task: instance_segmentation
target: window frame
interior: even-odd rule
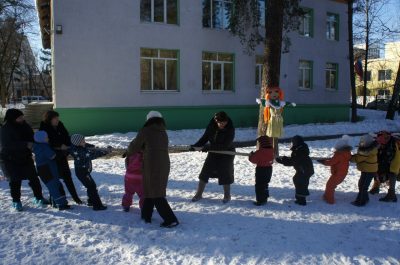
[[[392,76],[393,72],[391,69],[380,69],[382,70],[378,70],[378,81],[379,81],[383,82],[392,80]],[[383,71],[383,79],[379,78],[382,76],[380,76]],[[388,79],[388,73],[390,73],[390,77]]]
[[[155,93],[159,92],[164,93],[173,93],[180,92],[180,51],[177,49],[152,48],[145,47],[141,47],[140,50],[140,92],[147,93]],[[164,60],[164,79],[165,89],[161,90],[162,89],[154,89],[154,60]],[[151,89],[142,89],[142,69],[141,65],[143,60],[150,60],[150,75]],[[168,71],[167,62],[170,61],[176,61],[177,66],[176,67],[176,89],[172,90],[168,90]],[[157,50],[157,57],[142,56],[142,49]],[[161,57],[161,51],[171,51],[176,52],[176,58]]]
[[[334,16],[335,18],[336,26],[334,27],[335,29],[335,34],[333,38],[333,39],[329,37],[328,36],[328,32],[326,32],[326,39],[330,41],[339,41],[340,38],[339,38],[340,18],[339,14],[330,12],[327,12],[326,17],[326,23],[328,23],[328,20],[330,16]],[[330,37],[332,35],[330,34],[329,34]],[[327,28],[326,29],[327,31]]]
[[[298,82],[298,89],[302,91],[309,91],[313,90],[313,62],[312,60],[300,59],[298,63],[298,71],[303,70],[302,73],[302,76],[303,82],[302,86],[299,86],[299,80],[297,80]],[[310,87],[304,87],[305,79],[305,72],[304,70],[310,70]],[[309,68],[305,68],[301,67],[301,63],[303,62],[305,62],[309,63],[310,67]]]
[[[221,13],[222,23],[222,27],[215,27],[213,21],[213,6],[214,2],[220,2],[222,5],[222,10],[224,10],[225,4],[226,2],[231,4],[232,5],[231,8],[233,7],[233,0],[204,0],[202,1],[203,5],[202,10],[203,8],[202,15],[202,26],[203,28],[212,29],[225,30],[229,30],[229,25],[225,25],[224,22],[224,13]],[[204,10],[204,2],[205,2],[208,1],[210,6],[209,15],[208,13],[210,23],[209,27],[204,26],[204,22],[203,22],[205,17]],[[232,9],[229,11],[232,12]]]
[[[305,33],[300,31],[300,26],[304,24],[305,17],[301,17],[301,21],[300,23],[298,32],[300,36],[307,38],[313,38],[314,36],[314,9],[312,8],[305,7],[301,7],[301,8],[305,13],[309,15],[308,17],[309,19],[309,36],[305,35]]]
[[[335,81],[334,88],[330,87],[326,87],[326,79],[325,82],[325,89],[329,91],[336,91],[338,90],[339,74],[339,64],[337,63],[327,62],[325,66],[325,79],[326,77],[326,72],[328,71],[330,72],[335,71],[336,73],[335,77]],[[335,69],[331,69],[326,66],[329,64],[330,64],[334,65]],[[332,80],[329,80],[329,84],[330,82]]]
[[[235,91],[235,55],[234,53],[224,52],[202,51],[202,65],[201,67],[202,71],[201,76],[202,76],[201,80],[202,86],[201,88],[203,93],[234,93]],[[210,71],[210,85],[211,83],[210,90],[208,90],[204,89],[203,76],[203,64],[205,63],[210,63],[211,66]],[[225,87],[225,64],[232,64],[232,89],[230,90],[226,90]],[[223,89],[214,89],[214,64],[220,64],[221,66],[221,88]],[[203,59],[203,57],[205,53],[214,54],[216,54],[217,58],[217,60],[213,60]],[[223,55],[227,55],[232,56],[232,61],[229,61],[219,60],[219,54]]]
[[[163,0],[164,4],[164,8],[163,13],[164,21],[162,22],[157,22],[154,20],[155,14],[155,6],[154,1],[156,0],[148,0],[151,2],[150,13],[150,21],[144,20],[142,20],[142,15],[141,17],[142,12],[141,1],[139,2],[140,22],[143,23],[153,24],[168,25],[175,25],[179,26],[180,24],[180,0],[175,0],[176,2],[176,14],[177,18],[176,19],[176,23],[168,23],[168,0]]]
[[[261,88],[262,84],[262,80],[263,68],[264,67],[263,63],[258,62],[258,58],[259,59],[263,60],[263,56],[261,55],[256,55],[255,60],[255,74],[257,74],[257,71],[259,76],[258,81],[255,77],[255,87],[257,88]],[[258,82],[258,85],[257,83]]]

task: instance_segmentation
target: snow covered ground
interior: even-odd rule
[[[369,205],[360,209],[349,204],[355,198],[359,173],[353,164],[346,180],[337,188],[337,205],[328,205],[321,200],[326,181],[329,176],[329,168],[315,163],[315,175],[311,178],[309,202],[304,208],[293,203],[294,191],[291,179],[294,170],[275,164],[271,185],[271,196],[267,205],[260,207],[253,206],[254,194],[254,166],[249,163],[246,157],[236,157],[235,162],[235,183],[232,188],[233,200],[226,205],[222,204],[222,188],[213,181],[206,188],[205,199],[197,203],[189,202],[196,188],[198,175],[205,157],[201,152],[171,154],[171,169],[168,198],[182,225],[172,230],[159,228],[160,218],[155,212],[153,223],[149,225],[141,222],[136,200],[130,213],[123,212],[120,206],[123,189],[124,164],[121,158],[95,160],[93,175],[97,182],[102,199],[110,208],[105,212],[95,212],[84,206],[74,206],[74,210],[62,212],[51,209],[40,209],[32,207],[30,190],[26,182],[23,187],[23,203],[26,211],[19,213],[11,211],[7,182],[0,180],[0,264],[195,264],[400,264],[400,203],[383,203],[378,201],[379,195],[371,196]],[[335,140],[309,142],[313,156],[328,157]],[[85,197],[85,191],[76,178],[74,179],[81,197]],[[289,154],[288,145],[282,145],[281,154]],[[253,148],[240,148],[240,152],[250,152]],[[356,144],[358,138],[353,138],[351,143]]]
[[[400,132],[400,118],[398,117],[394,120],[385,120],[386,112],[382,111],[368,110],[359,109],[357,114],[365,118],[364,120],[355,124],[348,122],[342,122],[331,124],[317,124],[295,125],[290,125],[285,127],[285,138],[290,138],[297,134],[304,136],[321,136],[326,135],[349,134],[366,133],[375,132],[380,130],[384,130]],[[115,148],[126,148],[132,139],[136,136],[136,132],[133,132],[125,134],[115,133],[113,134],[93,136],[86,139],[99,147],[104,147],[111,146]],[[184,145],[193,144],[201,137],[204,132],[204,129],[199,129],[197,130],[189,130],[169,131],[170,145]],[[254,140],[257,134],[256,132],[256,128],[237,128],[236,131],[235,141],[247,141]]]

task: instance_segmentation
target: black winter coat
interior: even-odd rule
[[[205,132],[198,142],[193,145],[195,147],[200,147],[205,146],[205,151],[206,150],[227,151],[236,151],[233,145],[233,141],[235,136],[235,130],[233,123],[230,119],[224,129],[220,130],[214,120],[212,119],[206,129]],[[220,185],[226,185],[234,183],[234,156],[217,154],[213,153],[208,153],[199,178],[205,181],[209,178],[218,178]],[[210,145],[204,146],[208,143]]]
[[[281,158],[276,160],[286,166],[293,166],[296,171],[296,175],[307,177],[309,178],[310,177],[314,174],[314,170],[312,161],[310,157],[310,152],[307,144],[303,142],[303,143],[300,144],[291,148],[292,152],[290,157],[279,157]]]
[[[25,122],[22,124],[18,124],[7,122],[1,127],[1,148],[0,153],[3,173],[8,180],[21,180],[36,176],[37,175],[32,156],[32,151],[26,146],[29,142],[33,143],[33,129]]]
[[[396,150],[395,141],[393,137],[391,137],[389,141],[386,145],[380,146],[378,150],[378,174],[381,175],[385,175],[390,173],[390,167],[391,163],[394,158]]]

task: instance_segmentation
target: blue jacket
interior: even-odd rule
[[[108,154],[108,152],[94,148],[83,147],[79,146],[72,145],[70,149],[70,153],[71,155],[74,159],[75,170],[80,170],[78,171],[84,170],[89,173],[92,171],[92,160],[103,156]]]
[[[59,177],[58,173],[57,166],[55,159],[56,154],[50,146],[49,144],[45,143],[34,143],[33,148],[33,152],[35,155],[36,167],[44,166],[48,165],[50,169],[53,176],[55,176]]]

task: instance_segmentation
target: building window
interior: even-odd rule
[[[336,90],[338,87],[338,64],[332,63],[328,63],[327,62],[325,71],[326,75],[326,88],[330,90]]]
[[[261,87],[262,85],[262,81],[263,63],[263,56],[258,56],[257,54],[256,59],[255,76],[255,84],[257,88]]]
[[[367,71],[366,74],[366,79],[367,81],[371,81],[371,71]]]
[[[327,13],[326,30],[327,39],[330,40],[334,40],[338,41],[339,39],[339,15],[330,13]]]
[[[177,91],[178,89],[178,50],[167,50],[155,49],[141,48],[141,91]]]
[[[140,14],[142,22],[150,22],[170,24],[178,24],[178,0],[141,0],[140,5]]]
[[[312,79],[313,67],[313,63],[312,61],[300,60],[299,63],[299,88],[304,90],[308,90],[312,88]]]
[[[209,28],[228,29],[230,24],[230,20],[232,8],[232,0],[203,0],[203,27]]]
[[[378,70],[378,81],[384,81],[391,80],[392,78],[392,70],[388,69],[390,70]]]
[[[205,91],[233,91],[234,87],[234,55],[226,53],[219,53],[203,52],[202,59],[202,89]]]
[[[304,15],[300,18],[299,33],[302,36],[309,37],[313,37],[313,18],[314,14],[313,13],[313,9],[305,8],[303,8]]]

